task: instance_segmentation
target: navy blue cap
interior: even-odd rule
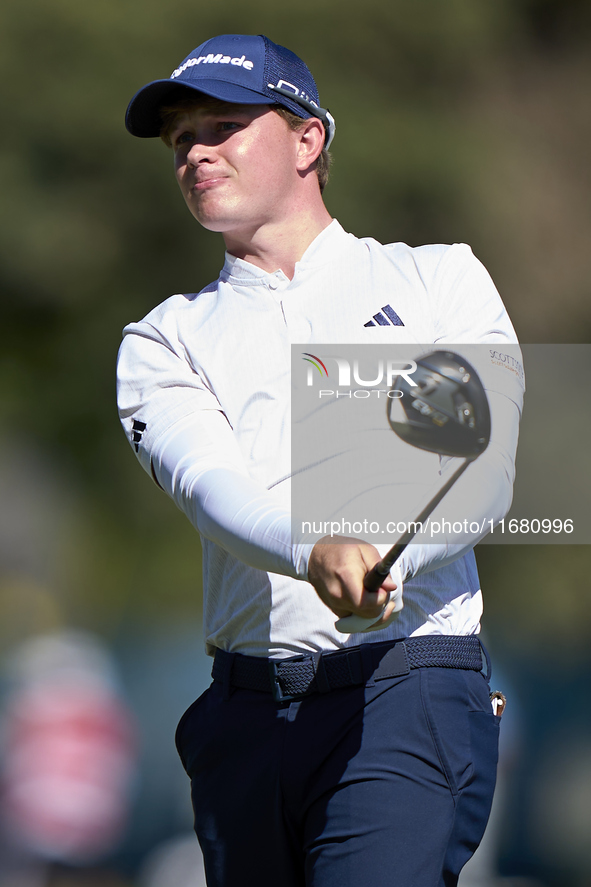
[[[325,147],[329,146],[335,131],[334,119],[326,109],[320,107],[317,87],[309,69],[301,59],[291,51],[261,35],[221,35],[206,41],[191,52],[166,80],[156,80],[143,87],[132,99],[127,109],[125,124],[131,135],[146,138],[159,136],[161,127],[160,108],[188,95],[188,91],[196,91],[226,102],[241,104],[280,104],[301,118],[317,117],[322,120],[327,133]]]

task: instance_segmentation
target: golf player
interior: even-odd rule
[[[119,410],[125,432],[144,469],[176,502],[200,534],[203,550],[204,628],[207,651],[213,658],[213,683],[185,713],[177,729],[177,748],[191,784],[195,821],[210,887],[360,887],[450,887],[482,838],[494,792],[499,720],[491,708],[487,661],[478,638],[482,601],[472,547],[490,528],[481,518],[501,520],[510,504],[523,383],[503,356],[516,342],[514,330],[489,275],[466,245],[414,247],[355,238],[332,219],[323,201],[335,122],[321,102],[311,73],[299,57],[263,36],[223,35],[202,42],[167,78],[151,82],[134,96],[127,110],[126,129],[140,138],[160,136],[171,149],[177,182],[190,212],[203,228],[221,233],[227,253],[218,279],[197,292],[173,295],[138,322],[126,326],[118,363]],[[409,546],[377,592],[364,588],[364,577],[385,552],[360,538],[323,539],[308,545],[291,536],[290,359],[292,343],[311,353],[319,343],[488,343],[487,393],[492,417],[491,445],[463,477],[471,489],[469,520],[482,523],[482,530],[457,543]],[[348,634],[337,631],[335,620],[352,614],[374,621],[370,631]],[[359,137],[371,142],[370,125],[359,109]]]

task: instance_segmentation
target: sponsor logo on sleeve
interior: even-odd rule
[[[506,369],[515,375],[519,380],[523,387],[525,383],[525,377],[523,365],[518,359],[511,354],[505,352],[489,349],[491,364]]]

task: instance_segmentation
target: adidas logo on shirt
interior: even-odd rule
[[[144,432],[148,424],[134,419],[132,429],[132,441],[136,454],[139,450],[139,446]]]
[[[372,327],[376,325],[387,326],[391,325],[398,326],[404,326],[404,323],[398,315],[390,305],[386,305],[382,307],[381,311],[373,315],[373,319],[364,324],[364,327]]]

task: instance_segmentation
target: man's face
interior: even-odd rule
[[[168,131],[174,153],[176,177],[185,200],[193,216],[207,229],[223,233],[228,247],[235,240],[252,238],[260,228],[281,223],[293,210],[299,176],[296,165],[299,138],[282,118],[266,105],[238,105],[221,103],[210,106],[195,106],[180,112]]]

